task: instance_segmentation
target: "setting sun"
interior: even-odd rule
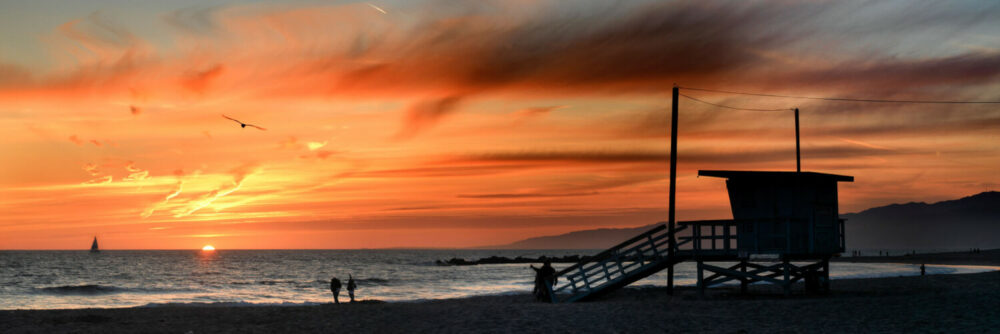
[[[206,246],[202,247],[202,251],[213,251],[216,249],[211,245],[204,245]]]

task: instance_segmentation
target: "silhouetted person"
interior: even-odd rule
[[[350,300],[351,303],[355,302],[355,297],[354,292],[357,286],[354,280],[353,279],[352,275],[349,274],[349,280],[346,287],[349,294]]]
[[[551,264],[551,260],[546,260],[541,268],[535,268],[532,264],[530,267],[537,272],[536,273],[535,286],[533,292],[538,300],[542,301],[551,302],[551,297],[549,294],[549,287],[554,286],[556,283],[555,271]]]
[[[332,293],[336,304],[339,304],[339,294],[341,287],[341,282],[335,277],[334,276],[331,280],[330,287]]]
[[[921,274],[921,276],[924,276],[926,271],[925,271],[926,269],[925,264],[921,264],[920,268]]]

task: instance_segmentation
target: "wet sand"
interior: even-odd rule
[[[595,302],[559,305],[535,303],[528,294],[480,297],[408,303],[370,302],[351,304],[286,307],[169,307],[113,309],[0,311],[0,333],[59,333],[63,332],[98,333],[142,332],[146,333],[293,332],[461,333],[472,332],[506,333],[535,332],[562,333],[730,332],[768,333],[777,332],[937,332],[996,333],[1000,327],[1000,270],[987,273],[836,280],[831,282],[832,293],[825,296],[804,295],[800,286],[791,297],[783,297],[779,289],[770,285],[753,285],[749,296],[740,295],[731,288],[711,289],[706,299],[699,298],[693,288],[680,288],[675,296],[668,296],[663,288],[624,289]],[[1000,251],[984,251],[979,263],[997,265]],[[955,261],[947,264],[974,264]]]

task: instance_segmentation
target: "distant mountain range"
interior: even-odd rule
[[[849,249],[928,249],[932,248],[953,249],[964,249],[974,247],[986,249],[1000,248],[1000,192],[990,191],[955,200],[943,201],[931,204],[914,202],[873,208],[856,213],[842,214],[841,218],[845,219],[846,244]]]
[[[1000,192],[986,192],[959,199],[928,204],[923,202],[917,203],[896,204],[868,209],[857,213],[841,214],[841,218],[845,219],[846,244],[848,249],[964,249],[974,247],[986,249],[1000,248]],[[483,248],[506,249],[605,249],[654,227],[655,224],[631,228],[582,230],[559,235],[529,238],[509,244]]]
[[[554,236],[546,236],[530,238],[505,245],[485,247],[483,248],[498,249],[601,249],[608,248],[648,230],[653,228],[656,224],[652,224],[646,226],[616,229],[608,228],[576,231]]]

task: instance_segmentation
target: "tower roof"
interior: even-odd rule
[[[841,182],[854,182],[854,177],[850,176],[812,172],[776,171],[737,171],[715,170],[699,170],[698,176],[718,177],[732,179],[785,179],[797,177],[818,180],[829,180]]]

